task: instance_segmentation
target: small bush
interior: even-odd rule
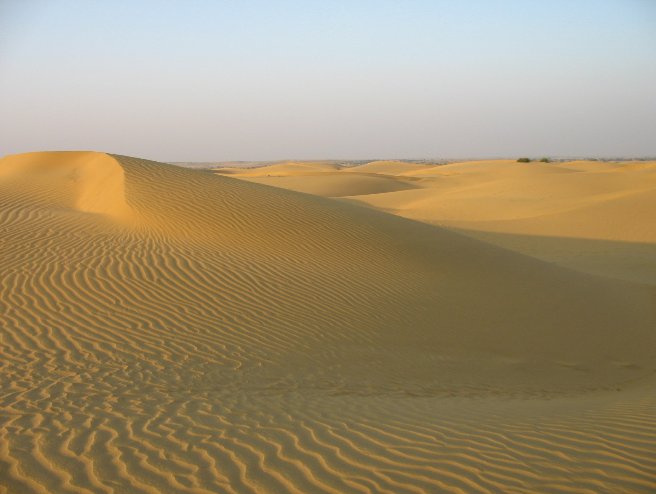
[[[548,159],[550,158],[544,157],[540,159],[540,162],[547,163],[548,163],[552,160]]]
[[[528,158],[524,157],[517,159],[517,162],[522,163],[528,163],[532,161]]]

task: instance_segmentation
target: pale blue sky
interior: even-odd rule
[[[583,156],[656,155],[656,0],[530,0],[280,1],[0,0],[0,155],[34,150],[94,149],[155,159],[188,161],[326,158],[409,158],[579,155]]]

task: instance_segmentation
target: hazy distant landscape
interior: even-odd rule
[[[196,162],[192,161],[186,162],[170,161],[166,163],[189,168],[205,169],[226,168],[255,168],[298,161],[301,162],[322,164],[323,163],[336,165],[342,167],[350,167],[357,166],[377,161],[395,161],[430,165],[445,164],[469,161],[481,161],[481,158],[452,158],[448,159],[377,159],[355,160],[288,160],[266,161],[230,161]],[[597,161],[625,163],[631,161],[656,161],[655,157],[624,157],[602,158],[568,157],[555,157],[541,158],[543,157],[530,160],[539,163],[541,159],[545,159],[551,162],[584,161]]]

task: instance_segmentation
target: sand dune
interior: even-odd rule
[[[523,164],[507,161],[490,161],[445,165],[411,175],[421,178],[415,189],[383,194],[350,197],[351,201],[424,222],[450,228],[482,240],[547,261],[586,272],[646,283],[656,284],[656,223],[652,219],[656,204],[656,167],[652,162],[630,163],[578,162],[547,164],[537,163]],[[575,239],[589,239],[583,252]]]
[[[214,171],[219,174],[232,176],[247,181],[300,192],[327,197],[340,197],[383,193],[416,188],[413,177],[406,179],[373,172],[366,172],[365,168],[372,166],[375,170],[379,170],[388,165],[392,167],[390,171],[408,169],[403,166],[407,163],[393,162],[374,162],[359,166],[347,168],[342,168],[330,162],[289,162],[249,169],[220,168]],[[409,169],[416,169],[414,164]]]
[[[561,214],[594,214],[596,207],[626,215],[645,204],[633,228],[617,226],[615,238],[652,238],[643,228],[649,211],[651,171],[641,168],[641,180],[618,175],[622,191],[613,189],[614,180],[596,177],[589,183],[590,197],[577,206],[570,196],[584,185],[562,181],[585,172],[541,166],[531,169],[547,182],[538,206],[516,189],[527,186],[527,170],[506,162],[507,176],[481,185],[467,182],[483,164],[438,166],[427,178],[403,166],[395,171],[412,177],[369,176],[379,172],[284,170],[286,183],[307,192],[358,190],[349,200],[336,200],[140,159],[97,153],[30,153],[0,160],[0,349],[1,353],[0,492],[653,492],[656,487],[656,434],[654,290],[648,285],[575,271],[447,229],[376,211],[377,207],[412,217],[417,211],[435,211],[425,222],[443,222],[450,203],[424,195],[452,194],[466,217],[448,228],[478,220],[466,203],[498,192],[497,215],[504,221],[538,220]],[[507,214],[513,203],[528,208],[527,214]],[[555,196],[550,193],[568,184],[572,187]],[[629,201],[623,208],[613,207],[613,201]]]
[[[306,173],[333,172],[340,170],[339,166],[331,162],[283,162],[265,166],[250,168],[218,168],[214,170],[218,174],[238,174],[243,177],[287,176],[292,175],[301,175]]]
[[[656,185],[656,174],[603,172],[599,173],[578,173],[567,168],[520,164],[516,163],[509,166],[470,167],[447,165],[434,172],[431,178],[421,182],[423,190],[371,198],[369,204],[385,209],[395,209],[415,218],[423,220],[466,222],[501,221],[539,217],[552,214],[566,213],[636,194],[653,190]]]
[[[421,171],[432,168],[433,165],[412,163],[399,161],[374,161],[358,166],[344,169],[343,171],[359,173],[372,173],[386,175],[400,175],[406,173]]]
[[[299,175],[251,177],[241,175],[237,177],[251,182],[327,197],[334,197],[355,196],[384,193],[412,189],[416,187],[411,181],[403,180],[376,174],[347,174],[343,172],[334,173],[320,172],[314,176],[309,173]]]
[[[125,200],[124,179],[123,168],[107,155],[99,153],[79,152],[53,153],[44,161],[41,153],[32,153],[10,156],[3,159],[0,169],[0,179],[7,184],[11,183],[19,190],[24,190],[27,195],[35,198],[47,193],[43,200],[53,205],[72,208],[83,212],[102,213],[116,218],[129,217],[131,212]]]
[[[561,162],[553,163],[552,165],[562,168],[571,169],[577,171],[598,171],[612,169],[619,167],[622,163],[614,162],[602,162],[598,161],[576,160],[578,161]]]

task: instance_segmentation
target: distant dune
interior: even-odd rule
[[[431,167],[431,165],[413,163],[398,161],[374,161],[355,167],[345,169],[345,171],[350,171],[358,173],[375,173],[387,175],[399,175],[405,173],[423,170]]]
[[[299,175],[294,174],[284,175],[245,176],[239,174],[239,178],[253,182],[326,197],[333,197],[356,196],[406,190],[415,188],[414,184],[410,181],[399,180],[394,177],[389,177],[371,174],[360,174],[353,176],[343,173],[331,173],[321,172],[314,179],[310,173]]]
[[[379,161],[344,170],[334,164],[290,163],[224,172],[188,169],[130,157],[90,152],[51,152],[9,156],[0,160],[0,383],[0,493],[47,492],[301,492],[456,492],[654,492],[656,488],[656,292],[654,207],[656,203],[656,165],[522,164],[507,161],[460,163],[441,166]],[[624,254],[641,252],[623,263],[612,246],[625,243]],[[593,261],[575,242],[597,243]],[[598,267],[599,258],[609,260],[611,268]]]
[[[241,176],[248,177],[276,176],[323,172],[333,172],[341,169],[339,166],[330,162],[283,162],[261,167],[257,167],[244,169],[234,168],[219,168],[215,170],[218,173],[232,172],[237,171]]]
[[[369,165],[357,167],[328,180],[314,172],[296,173],[293,178],[263,179],[261,183],[332,197],[339,197],[393,214],[444,227],[511,250],[580,271],[656,285],[656,223],[652,219],[656,204],[656,162],[616,162],[582,161],[547,163],[518,163],[513,160],[488,160],[429,166],[412,164],[409,169],[399,167],[397,162],[375,162],[376,174],[357,173]],[[358,189],[360,179],[371,176],[385,177],[387,189]],[[331,183],[339,183],[339,189]]]

